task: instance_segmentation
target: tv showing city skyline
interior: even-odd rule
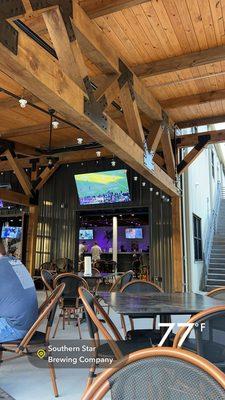
[[[127,169],[120,169],[122,170],[105,171],[75,175],[74,177],[75,179],[80,205],[85,205],[121,203],[132,201],[129,190],[127,175]]]

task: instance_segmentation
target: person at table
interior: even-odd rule
[[[84,240],[83,242],[79,244],[79,260],[82,261],[84,260],[84,254],[87,250],[86,242]]]
[[[4,246],[1,242],[0,245],[0,343],[8,342],[21,339],[25,336],[28,331],[38,317],[38,307],[36,291],[32,278],[26,268],[21,261],[15,258],[7,256]]]
[[[95,242],[91,249],[92,259],[93,262],[100,260],[100,256],[102,252],[101,247],[99,246],[97,242]]]

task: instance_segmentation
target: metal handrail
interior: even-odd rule
[[[207,276],[209,265],[210,258],[214,236],[217,230],[218,219],[218,215],[222,197],[222,188],[220,182],[218,182],[217,187],[214,198],[214,207],[211,213],[206,236],[203,254],[203,274],[202,285],[200,286],[203,286],[202,290],[205,290],[207,281]]]

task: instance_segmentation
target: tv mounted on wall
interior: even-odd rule
[[[79,199],[80,205],[85,205],[121,203],[127,202],[131,201],[127,177],[127,169],[120,169],[122,170],[104,171],[84,174],[74,175]]]
[[[126,228],[125,231],[125,235],[126,239],[142,239],[143,237],[143,233],[142,228]]]
[[[6,227],[2,227],[1,238],[4,239],[8,238],[11,239],[20,239],[21,235],[22,229],[21,227],[17,227],[5,226]]]
[[[80,229],[79,234],[79,239],[82,240],[92,240],[93,238],[93,229]]]

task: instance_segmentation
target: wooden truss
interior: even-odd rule
[[[164,112],[145,85],[128,66],[122,56],[115,51],[108,43],[104,34],[88,16],[76,1],[44,1],[39,3],[32,0],[22,2],[15,13],[12,7],[4,11],[5,18],[2,22],[2,33],[6,28],[8,44],[6,44],[3,32],[0,36],[0,69],[37,97],[61,114],[70,122],[74,123],[89,134],[96,141],[124,161],[147,179],[173,197],[179,195],[175,183],[175,168],[174,155],[169,132],[174,124]],[[13,25],[13,21],[20,15],[42,13],[49,34],[59,60],[56,60],[22,31]],[[159,123],[163,132],[161,137],[164,159],[165,170],[160,167],[159,156],[155,158],[155,162],[151,168],[144,163],[146,149],[145,140],[147,136],[149,144],[154,133],[150,126],[154,120]],[[102,72],[103,78],[95,91],[84,62],[83,55],[87,56]],[[110,115],[109,108],[114,99],[118,97],[118,102],[121,107],[120,118],[125,120],[125,129],[121,129],[121,124],[117,124],[114,117]],[[154,156],[157,149],[155,140],[153,147],[149,146],[147,151]]]

